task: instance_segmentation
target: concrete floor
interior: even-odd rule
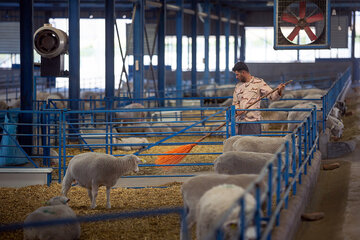
[[[336,162],[340,163],[340,168],[328,171],[321,170],[318,179],[313,196],[305,211],[308,212],[324,212],[325,217],[319,221],[309,222],[302,222],[294,239],[299,240],[356,240],[360,239],[360,136],[356,136],[357,145],[354,152],[336,159],[326,160],[321,161],[324,163],[329,163]],[[359,116],[360,112],[360,107],[357,103],[357,108],[353,112]],[[360,127],[360,122],[354,122],[354,125]],[[356,97],[359,98],[359,92]]]

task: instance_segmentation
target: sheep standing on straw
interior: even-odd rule
[[[88,194],[91,201],[91,207],[93,210],[96,206],[96,199],[98,192],[98,188],[101,186],[106,186],[106,190],[107,200],[106,207],[111,209],[110,198],[110,190],[116,183],[119,178],[130,171],[139,172],[138,164],[142,162],[136,155],[127,155],[123,157],[117,158],[111,155],[105,154],[103,153],[89,152],[80,154],[73,157],[70,162],[62,184],[62,194],[66,196],[70,188],[73,181],[77,181],[79,185],[88,189]]]

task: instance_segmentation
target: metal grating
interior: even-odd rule
[[[18,22],[0,22],[0,53],[10,54],[19,53],[20,53],[20,23]]]

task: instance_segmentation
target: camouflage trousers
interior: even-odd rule
[[[238,124],[238,130],[237,134],[240,135],[250,135],[261,134],[261,124],[259,123],[245,123],[243,124]]]

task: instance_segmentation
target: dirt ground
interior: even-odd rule
[[[360,209],[360,200],[358,192],[358,188],[360,183],[360,174],[356,173],[360,170],[359,153],[360,155],[360,143],[358,140],[355,151],[340,158],[328,160],[323,160],[321,164],[336,162],[340,163],[340,168],[334,170],[328,171],[321,170],[318,179],[313,196],[305,211],[306,212],[324,212],[325,217],[319,221],[309,222],[303,221],[294,239],[297,240],[333,240],[352,239],[350,240],[360,239],[360,228],[359,230],[360,219],[359,215]],[[352,89],[346,100],[349,107],[348,112],[353,113],[343,119],[345,125],[346,133],[343,140],[355,139],[359,131],[360,98],[359,100],[360,91],[357,89]]]

